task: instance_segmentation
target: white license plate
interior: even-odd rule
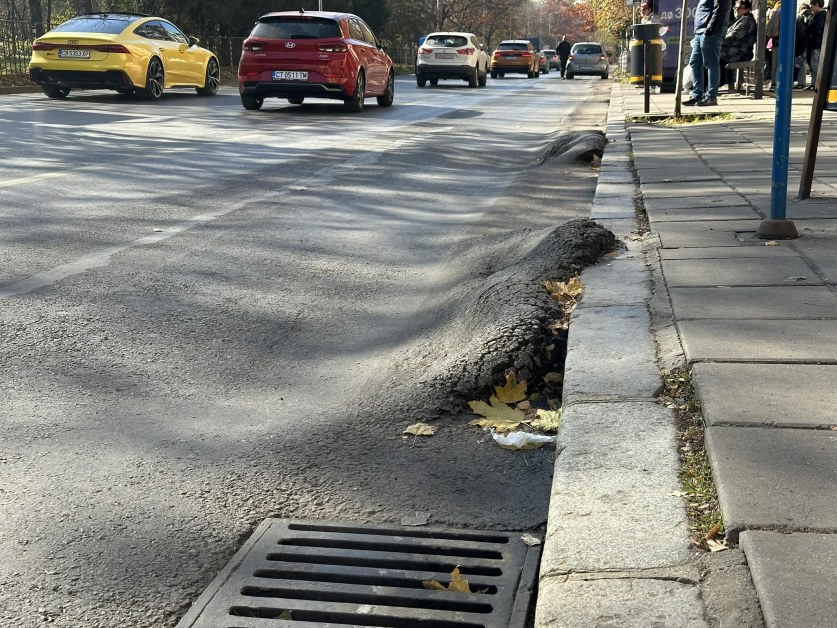
[[[456,56],[452,53],[436,53],[436,58],[441,59],[452,59]]]
[[[508,55],[504,57],[507,60],[517,60],[519,57],[516,55]]]
[[[70,49],[58,49],[58,58],[66,58],[89,59],[90,57],[90,50]]]
[[[308,72],[298,71],[273,71],[273,80],[278,80],[307,81],[308,77]]]

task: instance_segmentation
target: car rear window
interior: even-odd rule
[[[100,17],[90,17],[90,16],[74,18],[54,28],[52,32],[80,32],[110,34],[120,34],[126,27],[140,19],[140,16],[129,16],[109,15]]]
[[[528,50],[527,44],[523,43],[516,43],[513,42],[509,43],[500,43],[498,47],[499,50]]]
[[[579,45],[575,46],[572,50],[573,54],[591,54],[602,54],[603,50],[601,46],[588,44],[586,45]]]
[[[430,36],[425,42],[427,45],[439,47],[458,48],[467,45],[468,42],[466,38],[462,36]]]
[[[342,37],[338,21],[326,18],[304,17],[286,17],[282,18],[269,18],[258,21],[250,35],[268,39],[314,39],[337,38]]]

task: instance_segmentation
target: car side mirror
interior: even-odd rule
[[[191,36],[188,39],[190,47],[198,45],[200,40],[197,37]]]

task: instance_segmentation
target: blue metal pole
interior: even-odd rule
[[[770,216],[771,220],[785,220],[786,214],[789,146],[793,79],[797,0],[782,0],[781,4],[778,60],[774,57],[773,62],[778,64],[778,85],[776,91],[776,104],[772,172]]]

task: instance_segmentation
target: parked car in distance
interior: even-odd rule
[[[546,56],[549,63],[549,69],[560,69],[560,59],[557,54],[556,50],[550,49],[544,49],[543,51]]]
[[[549,61],[544,51],[540,50],[536,51],[538,55],[539,71],[540,73],[549,74]]]
[[[349,13],[300,11],[276,12],[261,16],[244,42],[238,72],[240,98],[244,109],[259,110],[267,97],[285,98],[292,104],[302,104],[305,98],[322,98],[343,100],[346,111],[358,112],[364,109],[366,96],[375,96],[379,106],[390,107],[394,99],[394,72],[392,60],[383,49],[383,44],[360,17]]]
[[[530,78],[537,78],[539,74],[539,57],[532,43],[527,40],[505,40],[500,42],[497,48],[492,54],[490,70],[492,78],[502,77],[507,73],[525,73]]]
[[[566,79],[572,79],[577,75],[589,75],[600,76],[601,79],[607,79],[609,75],[609,69],[608,62],[603,45],[597,42],[578,42],[572,46],[568,60],[566,71]]]
[[[29,68],[30,79],[39,85],[49,98],[66,98],[73,89],[111,89],[123,94],[136,94],[151,101],[161,97],[165,89],[183,87],[194,88],[198,94],[210,96],[217,93],[220,81],[220,68],[216,56],[209,50],[199,47],[197,38],[187,36],[170,22],[162,18],[132,13],[87,13],[72,18],[34,40]]]
[[[476,35],[466,32],[434,32],[427,36],[417,52],[416,71],[416,82],[419,87],[425,87],[428,81],[435,87],[440,79],[454,79],[467,81],[470,88],[486,86],[489,69],[489,58],[484,49],[484,45],[478,42]]]

